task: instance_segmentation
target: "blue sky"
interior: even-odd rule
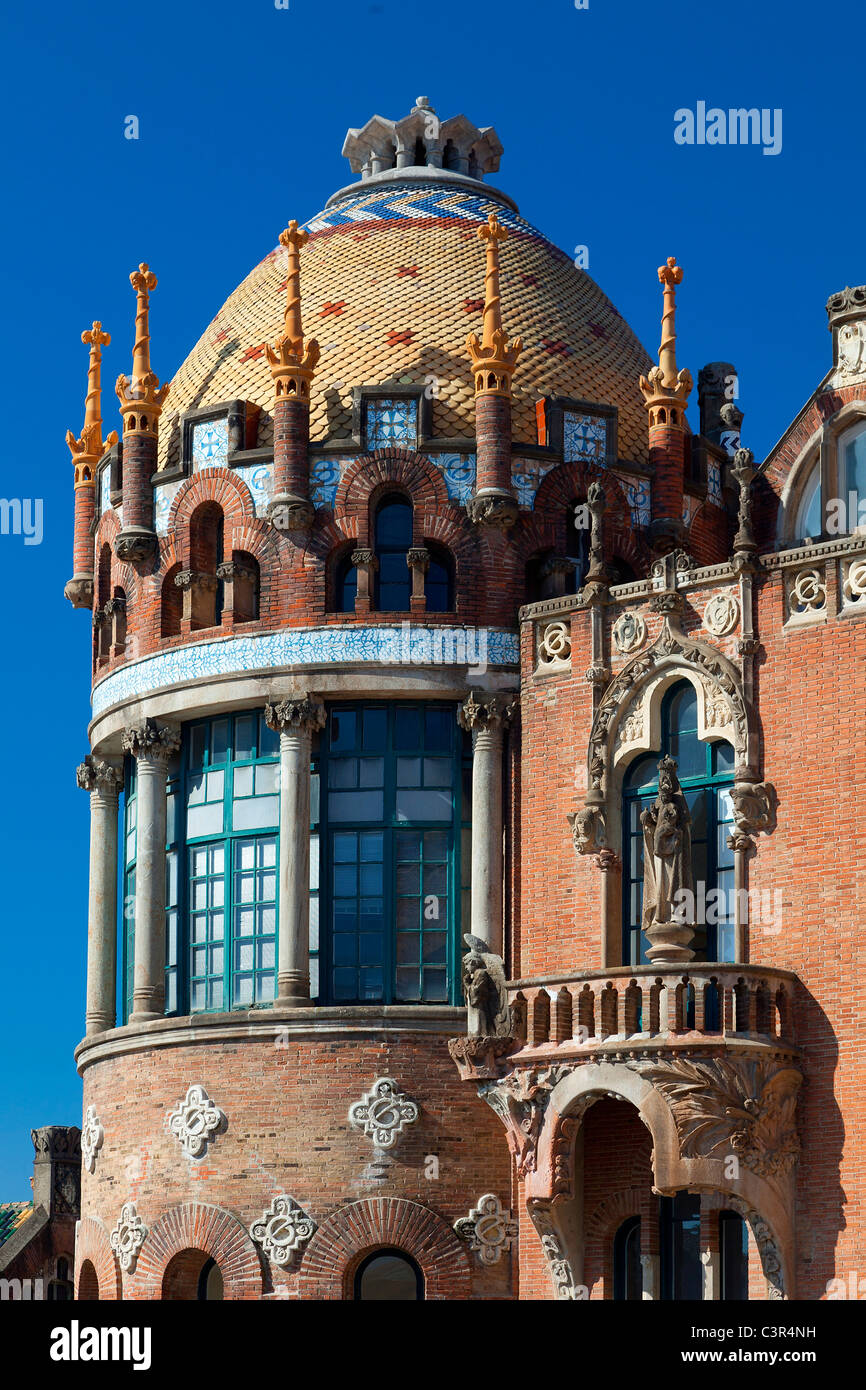
[[[654,354],[659,336],[658,264],[674,252],[685,269],[678,319],[680,366],[731,359],[739,370],[744,441],[762,458],[830,365],[824,303],[831,292],[866,280],[861,83],[845,64],[863,20],[859,4],[738,0],[671,10],[636,0],[590,0],[586,11],[565,0],[471,6],[464,0],[290,0],[286,11],[268,1],[72,6],[7,6],[2,110],[7,211],[1,227],[4,324],[0,345],[6,402],[1,496],[44,499],[43,544],[0,535],[0,561],[6,582],[4,675],[1,685],[6,795],[0,803],[5,962],[5,1061],[0,1088],[0,1201],[28,1197],[32,1125],[80,1122],[80,1089],[71,1054],[83,1030],[89,806],[73,775],[87,747],[90,640],[87,615],[71,609],[61,591],[71,572],[72,471],[64,434],[82,423],[86,360],[79,333],[98,316],[114,337],[105,355],[106,429],[116,426],[112,381],[131,361],[134,301],[127,276],[143,258],[159,276],[152,317],[154,368],[168,379],[234,287],[271,247],[289,218],[307,219],[350,178],[340,152],[345,131],[376,113],[399,119],[423,92],[443,117],[464,111],[477,125],[494,124],[506,149],[497,183],[516,199],[524,215],[564,249],[589,247],[589,270]],[[674,112],[708,106],[782,109],[782,153],[765,157],[760,147],[682,146],[674,142]],[[124,117],[139,117],[139,140],[124,139]]]

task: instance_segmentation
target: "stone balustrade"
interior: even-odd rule
[[[617,1048],[650,1040],[665,1045],[689,1045],[700,1039],[737,1038],[789,1044],[793,1042],[793,992],[796,976],[790,972],[757,966],[696,963],[677,968],[651,965],[540,976],[512,981],[508,988],[514,1034],[522,1051],[541,1047],[573,1051]]]

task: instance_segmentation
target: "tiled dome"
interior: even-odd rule
[[[452,438],[474,434],[473,385],[465,343],[469,331],[480,331],[484,288],[484,254],[475,230],[493,210],[510,233],[502,251],[502,303],[505,328],[525,342],[512,385],[514,441],[536,443],[536,402],[541,395],[556,394],[619,406],[619,456],[641,462],[646,461],[646,412],[636,383],[651,361],[623,318],[590,277],[513,210],[508,200],[474,180],[462,180],[425,168],[353,186],[305,225],[311,237],[300,258],[304,331],[319,341],[322,351],[310,398],[312,443],[352,436],[352,387],[390,382],[431,385],[434,436]],[[286,254],[279,246],[261,261],[227,300],[174,377],[160,439],[160,467],[178,462],[180,444],[177,417],[186,410],[233,399],[245,399],[261,407],[258,445],[271,443],[273,386],[263,347],[283,330]]]

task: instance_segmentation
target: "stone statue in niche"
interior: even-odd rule
[[[691,816],[677,777],[677,763],[666,755],[658,764],[659,789],[656,801],[641,814],[644,844],[643,929],[651,945],[646,954],[651,961],[689,961],[694,955],[688,947],[694,932],[688,907],[694,905],[694,890],[691,862]]]
[[[506,979],[502,958],[488,951],[486,942],[467,933],[464,938],[469,950],[463,960],[462,980],[468,1013],[468,1036],[489,1038],[510,1036],[511,1020],[506,988]]]

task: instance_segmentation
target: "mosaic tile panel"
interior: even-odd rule
[[[183,480],[178,480],[174,482],[157,486],[154,490],[154,505],[155,529],[158,535],[165,535],[168,530],[169,517],[172,505]]]
[[[153,693],[173,685],[203,679],[286,668],[351,663],[433,665],[468,665],[476,675],[491,667],[516,667],[519,659],[518,634],[505,629],[451,627],[425,627],[408,621],[398,626],[347,627],[299,629],[199,643],[141,659],[102,679],[93,690],[92,703],[94,718],[119,701]]]
[[[240,465],[233,468],[234,473],[244,481],[249,489],[253,500],[256,515],[261,517],[265,515],[273,487],[273,463],[260,463],[249,465]]]
[[[651,516],[651,493],[649,479],[635,479],[627,475],[617,474],[618,479],[624,490],[631,512],[632,524],[636,526],[646,526],[650,524]]]
[[[512,485],[520,506],[526,508],[532,508],[537,490],[543,478],[557,464],[536,459],[514,458],[512,465]]]
[[[563,418],[564,432],[564,461],[590,461],[600,465],[606,462],[608,421],[607,417],[566,411]]]
[[[722,487],[721,470],[718,464],[710,459],[707,469],[707,490],[708,500],[721,508],[725,507],[722,495]]]
[[[313,458],[310,464],[310,496],[315,508],[321,507],[334,508],[337,489],[345,471],[354,459],[329,456]]]
[[[467,503],[474,491],[476,478],[476,455],[443,454],[431,456],[431,460],[443,473],[449,498],[463,505]]]
[[[202,468],[227,466],[228,458],[228,420],[224,417],[219,419],[197,423],[192,428],[192,470],[197,471]]]
[[[102,469],[99,476],[99,510],[98,515],[100,516],[111,507],[110,498],[110,466],[106,465]]]
[[[383,398],[366,401],[365,406],[365,439],[367,449],[371,451],[380,448],[399,446],[415,449],[417,441],[417,420],[418,404],[416,399]]]

